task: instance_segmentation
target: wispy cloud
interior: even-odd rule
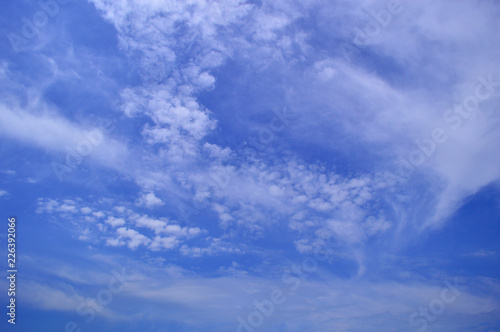
[[[33,237],[64,236],[66,249],[49,262],[54,271],[30,260],[33,276],[26,284],[31,307],[50,312],[69,312],[93,295],[89,288],[106,282],[102,270],[109,267],[132,266],[130,285],[102,314],[109,322],[134,321],[150,331],[159,325],[176,330],[232,331],[256,309],[254,302],[268,299],[274,287],[283,290],[287,300],[261,323],[268,331],[381,330],[410,330],[409,316],[441,296],[444,281],[466,273],[468,288],[433,321],[432,329],[451,330],[476,329],[479,323],[491,324],[499,310],[497,272],[482,263],[498,259],[495,237],[498,208],[490,195],[498,195],[500,76],[498,69],[498,3],[461,0],[450,3],[395,1],[223,1],[94,0],[69,4],[33,37],[29,51],[0,51],[0,131],[2,151],[0,199],[31,210]],[[334,254],[313,274],[297,275],[300,261],[328,242]],[[12,21],[19,12],[8,6],[4,31],[24,20]],[[289,288],[297,279],[279,278],[291,268],[302,283],[296,291]],[[46,13],[41,4],[25,5],[37,12]],[[477,217],[475,227],[464,224]],[[491,234],[480,233],[486,224]],[[55,240],[46,245],[55,251]],[[477,236],[486,242],[478,247]],[[473,260],[481,269],[470,268]]]

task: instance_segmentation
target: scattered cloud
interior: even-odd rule
[[[157,207],[160,206],[164,205],[164,203],[160,198],[156,197],[154,193],[152,192],[148,192],[150,193],[143,193],[138,199],[136,203],[137,205],[141,206],[145,206],[149,208]]]
[[[26,286],[32,296],[25,302],[38,310],[68,313],[89,297],[88,289],[108,282],[101,269],[125,265],[134,270],[120,300],[101,311],[106,320],[133,320],[152,332],[159,324],[170,330],[237,330],[238,317],[247,318],[275,287],[286,291],[287,301],[266,319],[262,328],[271,331],[336,331],[382,329],[405,330],[412,327],[408,316],[442,296],[443,282],[466,270],[468,288],[432,323],[436,330],[498,329],[498,276],[490,263],[498,257],[495,222],[498,218],[499,148],[499,103],[498,38],[500,6],[492,1],[419,2],[335,1],[278,1],[228,0],[220,1],[92,0],[61,6],[37,31],[37,39],[24,51],[0,50],[0,135],[3,139],[0,198],[14,208],[20,200],[35,222],[27,231],[26,244],[46,233],[58,238],[70,236],[60,264],[45,257],[41,264],[31,263]],[[21,14],[7,5],[4,31],[23,30],[24,18],[50,11],[41,4],[22,5],[34,11]],[[315,257],[317,245],[332,244],[331,257],[319,264],[318,271],[303,278],[300,260]],[[36,250],[59,252],[59,241],[48,241]],[[465,224],[477,210],[482,213],[474,227]],[[141,309],[153,305],[163,311]],[[477,249],[477,237],[485,249]],[[456,246],[447,245],[451,235]]]

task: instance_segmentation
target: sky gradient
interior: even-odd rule
[[[374,331],[500,331],[500,35],[500,2],[489,0],[432,1],[260,0],[46,0],[3,2],[0,27],[0,203],[4,225],[0,230],[0,246],[5,254],[0,283],[0,302],[7,305],[7,217],[17,219],[17,323],[12,327],[3,310],[0,330],[24,332],[73,331],[337,332]]]

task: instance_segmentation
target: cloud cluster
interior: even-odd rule
[[[497,146],[496,132],[486,119],[471,119],[444,144],[416,174],[425,176],[420,182],[434,181],[424,193],[435,200],[421,199],[422,191],[411,193],[412,182],[403,183],[397,176],[398,157],[412,150],[412,141],[423,141],[432,130],[443,125],[442,115],[454,100],[448,96],[467,92],[467,81],[479,68],[460,67],[462,77],[455,76],[453,82],[436,77],[434,72],[421,71],[418,80],[430,79],[441,89],[426,90],[421,81],[412,82],[407,79],[427,60],[418,45],[430,43],[433,19],[446,8],[431,6],[421,13],[415,4],[404,4],[402,15],[416,14],[420,19],[409,24],[395,19],[366,49],[387,57],[389,65],[399,69],[401,61],[407,61],[406,71],[392,79],[382,72],[374,71],[356,57],[346,60],[343,54],[320,55],[307,53],[316,46],[306,33],[314,27],[331,38],[349,39],[356,26],[372,18],[362,9],[370,4],[354,5],[349,11],[347,3],[341,2],[344,17],[338,18],[343,29],[323,31],[327,13],[319,15],[319,26],[299,25],[303,10],[318,14],[312,1],[299,9],[294,3],[252,4],[241,1],[214,2],[194,1],[188,3],[145,1],[95,1],[95,6],[116,28],[121,48],[141,75],[139,85],[122,88],[120,95],[120,110],[141,122],[146,118],[134,153],[139,153],[144,163],[116,167],[120,171],[129,174],[141,188],[135,205],[155,210],[185,199],[216,212],[222,229],[232,234],[237,230],[262,236],[270,224],[286,223],[290,229],[300,233],[301,241],[333,238],[346,243],[361,243],[372,237],[381,236],[397,226],[399,231],[407,225],[417,228],[442,223],[459,205],[462,199],[499,178],[494,166],[497,160],[491,153]],[[288,102],[298,118],[287,124],[287,134],[283,137],[292,153],[280,161],[272,162],[265,153],[246,155],[245,151],[209,142],[207,138],[218,127],[217,114],[210,111],[198,100],[198,95],[217,85],[215,74],[229,59],[262,70],[265,62],[286,66],[302,55],[311,55],[310,59],[303,58],[289,70],[287,86],[293,92]],[[332,163],[303,162],[298,156],[302,152],[294,147],[299,142],[319,147],[334,155],[365,153],[372,165],[363,168],[355,165],[356,175],[332,171]],[[110,219],[104,223],[121,232],[110,244],[121,245],[133,235],[126,226],[126,222],[152,230],[158,238],[136,242],[157,248],[177,246],[177,241],[169,237],[163,238],[163,220],[149,221],[141,217]],[[45,141],[36,135],[29,139],[62,149],[61,142],[77,141],[73,135],[76,127],[61,118],[45,118],[27,113],[22,123],[47,123],[59,130],[42,130],[46,133],[64,132]],[[446,35],[433,37],[448,56],[450,49],[443,39],[452,38],[459,44],[475,42],[468,36],[459,36],[449,25]],[[412,43],[412,56],[394,51],[412,28],[424,27]],[[406,205],[393,197],[405,197],[416,201],[415,217],[405,217],[397,213]],[[473,169],[477,154],[490,156],[480,172]],[[475,60],[487,45],[476,45],[477,49],[469,55]],[[433,67],[448,61],[443,57],[432,57]],[[117,146],[102,146],[103,157]],[[125,152],[116,158],[130,160],[126,152],[129,148],[120,148]],[[488,25],[476,24],[474,29],[481,32]],[[484,106],[491,109],[496,103],[493,98]],[[351,30],[346,17],[351,17]]]
[[[207,231],[197,227],[181,226],[176,222],[163,217],[158,218],[134,212],[131,208],[120,206],[111,207],[109,200],[103,199],[99,202],[95,202],[94,206],[90,207],[80,199],[76,200],[64,200],[46,199],[40,198],[38,204],[37,213],[51,215],[58,218],[61,223],[71,222],[77,234],[79,240],[113,247],[126,246],[134,251],[142,245],[153,251],[177,249],[184,253],[189,254],[187,241],[203,235]]]

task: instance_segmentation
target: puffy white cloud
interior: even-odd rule
[[[175,247],[178,243],[177,237],[173,236],[165,237],[155,236],[150,246],[151,250],[156,251],[154,250],[159,250],[162,248],[167,249],[171,249]]]
[[[105,224],[106,223],[112,226],[113,228],[124,225],[126,223],[124,219],[120,218],[116,218],[111,216],[105,220]]]
[[[141,234],[135,230],[124,227],[121,227],[116,230],[116,234],[118,235],[118,240],[125,241],[127,245],[130,249],[135,250],[141,245],[145,245],[150,244],[151,240],[145,236]],[[114,245],[115,242],[110,242],[110,245]],[[110,240],[112,241],[117,241],[116,240]]]
[[[101,218],[105,216],[105,215],[102,211],[98,211],[96,212],[92,212],[92,215],[98,218]]]
[[[142,193],[140,197],[137,199],[136,204],[140,206],[145,206],[149,208],[152,208],[164,205],[164,202],[159,198],[152,192],[147,192],[149,193]]]
[[[84,207],[80,208],[80,211],[85,214],[90,214],[92,211],[92,209],[88,207]]]
[[[164,231],[165,227],[167,224],[167,222],[162,220],[152,218],[147,216],[148,215],[144,215],[134,219],[135,224],[139,227],[143,227],[148,228],[152,230],[157,234]]]
[[[114,206],[114,200],[104,198],[93,204],[89,202],[83,203],[81,199],[75,200],[56,200],[39,198],[37,213],[58,214],[57,221],[63,223],[70,223],[74,228],[79,240],[96,244],[105,239],[104,244],[108,246],[128,246],[132,251],[143,245],[153,251],[173,249],[182,243],[185,252],[189,246],[189,241],[207,232],[199,227],[192,227],[182,226],[173,221],[166,218],[157,218],[145,214],[141,215],[124,206]],[[201,250],[209,251],[208,247],[214,247],[209,243],[207,248],[201,248]],[[153,236],[143,231],[154,232]],[[95,222],[106,217],[102,222]]]
[[[62,201],[50,199],[44,199],[40,198],[37,203],[38,203],[37,213],[57,213],[55,212],[64,213],[77,213],[78,211],[74,201],[70,200],[62,200]]]

